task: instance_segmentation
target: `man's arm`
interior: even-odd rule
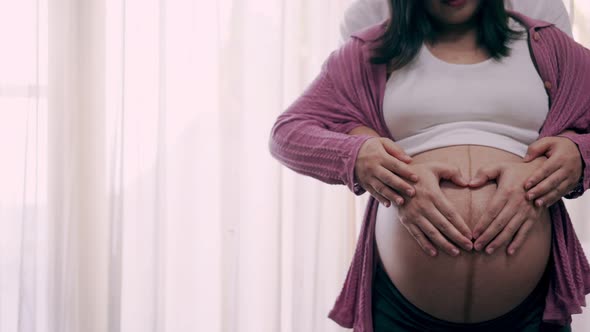
[[[378,23],[389,17],[389,9],[388,0],[357,0],[349,6],[345,12],[344,17],[340,25],[341,43],[345,41],[354,33],[370,26]]]
[[[564,3],[560,0],[512,0],[510,6],[507,2],[507,7],[509,7],[528,16],[551,23],[555,24],[559,29],[563,31],[571,37],[573,36],[571,22]]]

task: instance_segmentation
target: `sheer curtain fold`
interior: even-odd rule
[[[343,188],[327,188],[282,169],[267,153],[268,132],[275,117],[313,77],[327,53],[336,46],[338,22],[346,4],[341,1],[314,2],[240,1],[107,1],[106,70],[107,163],[113,173],[107,176],[110,180],[111,227],[119,227],[120,273],[110,272],[112,279],[120,278],[120,314],[111,311],[111,327],[118,325],[121,331],[262,331],[339,330],[326,316],[346,272],[346,263],[352,254],[354,238],[354,208],[342,209],[342,199],[352,201]],[[311,29],[324,25],[327,17],[333,29]]]
[[[5,3],[0,3],[0,43],[5,46],[0,56],[0,147],[3,158],[0,164],[0,259],[0,331],[36,331],[47,319],[46,295],[44,291],[47,287],[47,275],[43,269],[48,265],[44,255],[48,243],[42,235],[46,232],[47,197],[45,193],[47,188],[47,145],[45,140],[47,115],[46,90],[46,47],[47,39],[43,34],[46,21],[43,11],[47,6],[45,1],[29,1],[21,2],[9,11]]]
[[[108,230],[106,222],[106,199],[104,131],[104,3],[97,1],[48,0],[48,63],[49,76],[48,87],[49,114],[47,143],[49,147],[48,160],[48,198],[49,278],[49,331],[106,331],[107,294]]]
[[[83,332],[304,331],[345,331],[327,318],[348,270],[368,195],[356,198],[343,186],[329,186],[280,166],[268,153],[268,134],[277,115],[288,107],[317,74],[325,58],[339,43],[339,23],[350,0],[214,0],[22,0],[12,12],[0,3],[0,38],[15,49],[0,55],[0,146],[7,157],[0,167],[0,257],[0,332]],[[590,231],[583,221],[590,214],[586,198],[567,202],[581,240],[590,240]],[[569,7],[575,12],[575,36],[588,43],[590,6],[578,0]],[[578,317],[579,327],[590,325]],[[17,38],[10,31],[19,30],[22,36]]]

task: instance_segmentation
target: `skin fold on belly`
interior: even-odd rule
[[[419,308],[433,316],[447,321],[468,323],[479,322],[495,318],[511,310],[523,301],[533,290],[541,278],[548,261],[551,247],[551,219],[547,208],[535,224],[522,247],[512,257],[506,254],[506,245],[498,248],[491,256],[483,252],[461,250],[459,257],[451,257],[440,251],[434,258],[425,253],[407,230],[397,219],[397,207],[393,204],[389,209],[379,205],[375,228],[377,256],[394,284],[407,299]],[[489,147],[473,145],[458,145],[427,151],[413,156],[412,164],[433,161],[447,162],[460,168],[465,177],[470,178],[483,166],[500,161],[512,161],[523,162],[521,157],[505,151]],[[443,193],[457,209],[472,230],[498,187],[495,182],[491,182],[480,188],[475,189],[459,187],[447,181],[442,181],[441,186]]]

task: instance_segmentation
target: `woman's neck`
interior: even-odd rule
[[[478,41],[478,34],[477,27],[473,25],[469,25],[457,26],[448,26],[443,29],[439,28],[435,30],[435,34],[432,40],[425,40],[432,54],[449,63],[468,64],[479,63],[489,58],[490,56],[486,48],[481,46]]]
[[[475,49],[479,47],[478,45],[477,26],[471,22],[459,25],[441,25],[435,26],[435,31],[436,35],[435,40],[429,41],[435,44],[452,44],[456,47],[467,49]]]

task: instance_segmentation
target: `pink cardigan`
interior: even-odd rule
[[[357,196],[366,192],[355,180],[354,165],[361,145],[372,136],[367,135],[353,136],[346,134],[354,128],[363,125],[372,128],[382,136],[393,139],[383,119],[382,108],[386,79],[386,65],[373,65],[368,61],[370,41],[382,33],[387,20],[352,36],[343,46],[332,52],[323,65],[320,73],[301,95],[277,119],[270,133],[269,148],[272,156],[297,173],[313,177],[325,183],[345,185]],[[577,134],[562,134],[577,144],[586,166],[590,163],[590,52],[550,23],[532,19],[519,13],[509,12],[511,16],[520,21],[527,27],[532,58],[536,64],[540,77],[545,83],[550,102],[550,111],[538,137],[555,136],[567,129],[573,129]],[[553,224],[551,279],[542,320],[563,325],[571,322],[571,315],[580,313],[585,305],[585,294],[590,293],[590,268],[562,200],[549,207]],[[328,317],[340,325],[361,332],[373,332],[371,302],[372,279],[375,267],[374,252],[374,232],[378,201],[371,197],[367,205],[355,252],[342,289]],[[590,186],[590,167],[584,166],[584,191]]]

